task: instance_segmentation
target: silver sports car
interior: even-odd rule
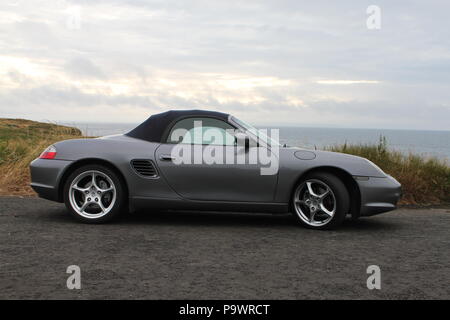
[[[105,222],[128,210],[149,209],[232,211],[283,213],[291,212],[302,225],[315,229],[330,229],[339,226],[347,215],[356,218],[394,210],[401,195],[400,184],[367,159],[344,154],[283,146],[278,143],[277,133],[260,130],[228,114],[201,110],[171,111],[154,115],[133,130],[125,134],[92,139],[69,140],[56,143],[45,150],[40,157],[31,163],[32,188],[43,198],[65,203],[69,212],[80,221],[90,223]]]

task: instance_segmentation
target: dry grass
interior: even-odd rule
[[[82,134],[80,130],[74,128],[62,126],[50,123],[43,123],[26,120],[16,119],[0,119],[0,195],[34,195],[33,191],[29,186],[30,178],[29,169],[29,165],[31,161],[38,157],[43,150],[55,142],[68,139],[81,138]]]
[[[335,146],[327,148],[328,150],[360,156],[368,159],[375,163],[384,171],[397,179],[402,184],[404,195],[400,204],[425,205],[431,205],[446,204],[450,203],[450,167],[446,161],[431,157],[427,158],[412,154],[406,155],[396,151],[389,150],[387,146],[387,142],[385,137],[380,137],[380,141],[378,145],[347,145]]]

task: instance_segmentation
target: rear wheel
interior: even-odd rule
[[[342,223],[350,209],[350,198],[348,190],[342,181],[332,174],[317,172],[307,176],[304,181],[300,183],[293,194],[292,205],[294,215],[303,226],[314,229],[332,229],[337,227]]]
[[[72,215],[80,221],[87,223],[101,223],[109,221],[118,215],[123,210],[125,202],[124,200],[125,196],[123,186],[119,178],[115,172],[105,166],[97,165],[87,165],[75,170],[68,178],[64,188],[64,201],[67,208]]]

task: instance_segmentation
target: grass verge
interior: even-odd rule
[[[450,167],[447,161],[442,160],[432,157],[425,157],[413,154],[406,155],[400,152],[388,149],[387,139],[381,135],[379,145],[347,145],[347,144],[325,148],[330,151],[345,153],[366,158],[378,165],[381,169],[395,178],[402,184],[404,194],[400,204],[407,205],[441,205],[450,203]]]
[[[43,150],[55,142],[68,139],[74,139],[83,137],[81,131],[75,128],[57,125],[50,123],[44,123],[27,120],[17,119],[0,119],[0,195],[34,195],[33,191],[29,186],[30,180],[29,165],[31,161],[38,157]]]

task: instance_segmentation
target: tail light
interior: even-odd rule
[[[54,146],[50,146],[43,152],[42,153],[39,158],[42,159],[55,159],[56,155],[57,155],[56,148]]]

